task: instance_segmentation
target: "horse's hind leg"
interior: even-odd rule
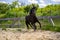
[[[41,24],[37,19],[38,24],[39,23],[41,29]]]

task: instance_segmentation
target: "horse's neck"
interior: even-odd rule
[[[35,12],[35,9],[31,10],[34,12]]]
[[[32,15],[35,15],[35,9],[31,9],[30,13],[28,14]]]
[[[33,14],[30,14],[30,16],[36,16],[34,12]]]

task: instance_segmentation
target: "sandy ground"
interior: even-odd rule
[[[23,32],[18,31],[14,31],[8,30],[9,31],[2,30],[4,31],[0,30],[0,40],[60,40],[60,32],[52,32],[50,31],[38,30],[34,32],[35,31],[21,31]]]

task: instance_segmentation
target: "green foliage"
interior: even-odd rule
[[[9,9],[8,4],[2,3],[0,3],[0,14],[5,14]]]
[[[54,16],[59,15],[60,11],[59,13],[60,9],[60,5],[58,4],[56,5],[48,5],[47,7],[43,8],[44,14],[45,12],[47,16],[51,16],[50,15]]]
[[[30,7],[32,6],[29,5],[25,6],[24,11],[26,13],[28,13],[30,9]]]
[[[24,7],[24,12],[27,13],[28,13],[33,6],[35,6],[37,11],[38,7],[40,6],[37,4],[31,4]]]
[[[38,4],[32,4],[25,6],[20,6],[20,8],[18,2],[19,1],[13,1],[15,2],[11,2],[13,3],[11,4],[0,3],[0,15],[1,15],[1,14],[5,16],[1,16],[0,17],[0,18],[4,18],[11,17],[9,18],[14,17],[20,17],[28,15],[26,14],[29,13],[29,12],[33,5],[34,6],[36,7],[36,15],[39,16],[48,16],[52,15],[53,16],[60,15],[60,5],[59,4],[53,5],[49,5],[44,8],[39,8]],[[18,7],[16,7],[17,5]]]
[[[13,4],[8,5],[10,6],[10,8],[14,8],[19,7],[18,0],[15,1],[11,3]]]

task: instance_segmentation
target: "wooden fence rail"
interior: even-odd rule
[[[0,18],[0,20],[12,20],[14,22],[11,24],[0,24],[0,26],[4,25],[5,26],[9,26],[13,27],[14,26],[15,22],[22,20],[25,20],[25,17],[21,17],[19,18]],[[48,19],[54,27],[54,23],[52,19],[53,18],[59,18],[60,20],[60,16],[37,16],[38,19]],[[18,25],[15,25],[16,26],[20,26],[20,24],[16,24]]]
[[[60,18],[60,16],[37,16],[38,19],[43,19],[54,18]],[[25,20],[25,17],[21,17],[19,18],[0,18],[0,20]]]

